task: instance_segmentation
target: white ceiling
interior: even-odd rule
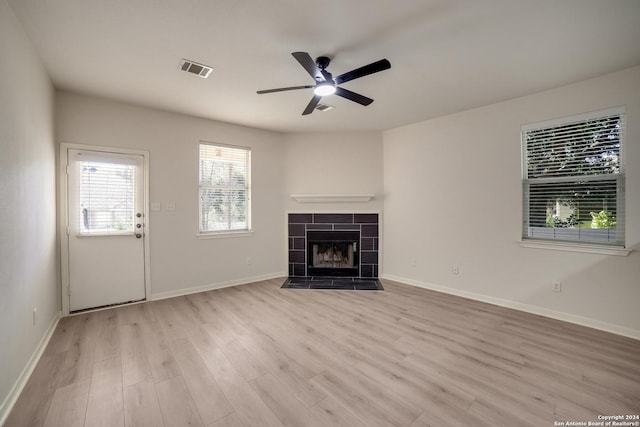
[[[640,64],[640,0],[321,0],[8,0],[39,53],[56,88],[90,94],[186,114],[284,132],[310,131],[383,130],[524,95]],[[333,58],[328,70],[336,75],[386,57],[393,64],[391,69],[343,84],[345,88],[376,99],[368,108],[335,96],[322,99],[336,109],[301,116],[312,95],[311,89],[258,95],[256,90],[315,83],[290,54],[294,51],[308,51],[313,58],[324,54]],[[212,66],[214,71],[208,80],[177,70],[182,57]]]

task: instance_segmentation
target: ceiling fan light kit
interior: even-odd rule
[[[315,86],[314,91],[315,95],[322,96],[328,96],[336,93],[336,89],[335,85],[329,82],[322,82],[320,83],[319,83]]]
[[[320,56],[314,61],[307,52],[293,52],[292,55],[311,76],[316,81],[315,85],[306,85],[263,90],[257,91],[258,94],[262,94],[293,90],[314,88],[314,95],[302,114],[303,115],[310,114],[318,105],[322,97],[335,94],[364,106],[370,105],[374,100],[358,93],[350,91],[339,86],[341,84],[346,82],[391,68],[391,64],[386,58],[342,74],[334,78],[326,69],[330,63],[330,58],[325,56]]]

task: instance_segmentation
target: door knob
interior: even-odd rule
[[[140,224],[136,224],[136,228],[140,228],[143,226]]]
[[[141,213],[137,213],[136,216],[137,217],[139,218],[143,216],[142,215]]]
[[[141,238],[142,236],[142,234],[140,233],[136,233],[135,236],[137,238]]]

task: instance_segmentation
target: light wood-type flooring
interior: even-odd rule
[[[598,415],[640,415],[640,341],[525,313],[383,280],[385,291],[324,291],[279,289],[284,278],[63,318],[7,421],[6,427],[45,426],[206,426],[210,427],[263,426],[480,426],[550,426],[563,421],[598,421]]]

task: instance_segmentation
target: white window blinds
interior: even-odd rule
[[[200,222],[200,232],[245,231],[250,230],[250,162],[251,152],[249,148],[227,146],[207,143],[201,143],[199,154]]]
[[[134,232],[136,163],[131,161],[116,162],[84,155],[78,155],[74,166],[78,168],[79,202],[78,229],[81,234],[117,234]]]
[[[618,108],[554,121],[522,126],[523,162],[523,190],[524,198],[523,239],[538,239],[624,246],[624,171],[623,164],[624,108]]]

